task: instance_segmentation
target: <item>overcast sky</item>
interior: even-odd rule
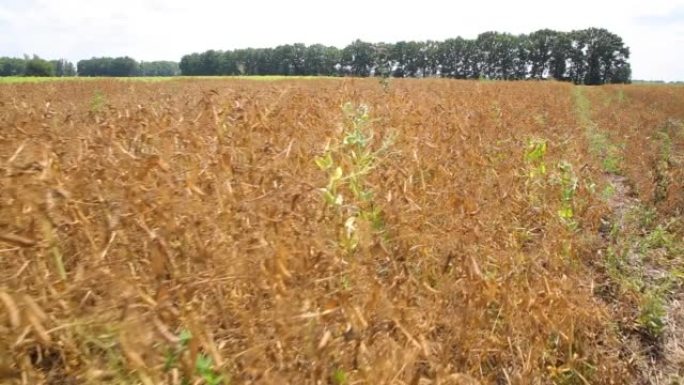
[[[559,2],[545,0],[431,1],[338,0],[334,1],[276,0],[244,1],[212,0],[0,0],[0,56],[16,56],[33,53],[48,59],[63,57],[74,61],[95,56],[130,56],[140,60],[179,60],[184,54],[212,49],[227,49],[253,47],[273,47],[280,44],[300,42],[308,44],[319,43],[342,47],[357,38],[373,42],[386,41],[440,39],[459,36],[472,39],[479,33],[491,30],[514,33],[525,33],[544,28],[566,31],[594,26],[606,28],[622,37],[632,52],[633,79],[684,80],[684,0],[624,0],[620,1],[578,0]]]

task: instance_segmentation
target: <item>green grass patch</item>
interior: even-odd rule
[[[584,87],[575,87],[573,90],[575,101],[576,112],[581,126],[585,129],[585,135],[589,143],[589,149],[593,156],[600,159],[603,170],[608,173],[621,175],[624,157],[623,155],[624,149],[622,144],[616,144],[611,142],[606,132],[601,131],[597,124],[591,118],[591,103],[584,93]]]
[[[604,265],[609,278],[619,289],[619,297],[634,298],[634,306],[638,307],[638,315],[634,321],[637,328],[647,335],[655,339],[660,337],[665,326],[666,306],[669,297],[673,290],[684,282],[681,272],[684,267],[684,262],[676,257],[681,255],[684,249],[680,240],[667,229],[672,222],[659,222],[653,209],[645,206],[635,206],[624,217],[621,225],[610,233],[612,246],[607,249]]]

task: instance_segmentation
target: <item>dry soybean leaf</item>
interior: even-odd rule
[[[13,245],[23,247],[31,247],[36,245],[37,241],[18,235],[14,234],[4,233],[5,234],[0,233],[0,240]]]
[[[27,319],[34,331],[39,340],[44,344],[48,344],[52,341],[47,331],[44,327],[41,322],[36,315],[32,312],[28,312]]]
[[[28,295],[23,295],[24,303],[28,306],[29,312],[35,316],[38,320],[43,321],[47,319],[47,316],[37,303],[33,299],[33,298]]]
[[[10,324],[11,328],[18,328],[21,323],[20,313],[18,308],[16,304],[10,295],[4,291],[0,291],[0,299],[3,303],[8,312]]]

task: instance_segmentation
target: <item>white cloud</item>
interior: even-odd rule
[[[127,55],[143,60],[179,60],[183,54],[211,49],[273,46],[292,42],[319,43],[342,46],[357,38],[372,41],[385,41],[439,39],[458,36],[474,38],[478,33],[491,30],[524,34],[542,28],[569,30],[593,26],[606,28],[623,37],[627,45],[631,47],[634,78],[647,79],[684,80],[684,0],[650,0],[647,6],[640,0],[627,0],[619,2],[595,0],[577,0],[571,3],[536,0],[492,0],[487,2],[433,1],[417,2],[353,0],[329,2],[301,0],[264,0],[257,2],[232,2],[217,0],[120,0],[116,2],[97,0],[4,0],[0,5],[0,55],[36,54],[49,58],[64,57],[74,60],[96,56],[112,56]]]

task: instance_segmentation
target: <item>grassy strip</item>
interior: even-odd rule
[[[614,177],[609,178],[609,184],[602,197],[608,201],[614,212],[606,232],[608,245],[603,263],[608,278],[613,289],[611,295],[612,299],[627,307],[636,307],[632,327],[650,341],[659,341],[665,328],[666,308],[669,296],[681,280],[684,263],[678,256],[684,255],[684,243],[673,234],[670,229],[676,226],[680,218],[662,218],[651,205],[628,196],[628,188],[620,177],[623,158],[623,147],[611,143],[610,139],[591,118],[591,103],[584,93],[585,87],[576,87],[574,91],[577,115],[581,125],[585,130],[591,153],[601,161],[604,172]],[[653,139],[661,141],[661,158],[668,159],[671,155],[671,145],[666,136]]]

